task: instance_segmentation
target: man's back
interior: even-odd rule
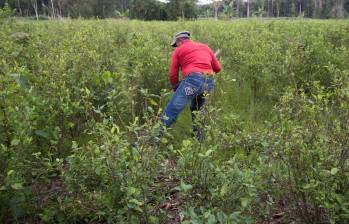
[[[187,40],[179,47],[175,50],[172,56],[172,61],[170,70],[171,82],[173,84],[175,84],[177,80],[179,66],[181,69],[183,78],[189,74],[194,72],[198,72],[210,74],[213,74],[213,72],[218,72],[221,70],[221,66],[214,55],[212,51],[207,45],[200,43]]]

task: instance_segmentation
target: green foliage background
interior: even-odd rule
[[[345,20],[320,21],[316,20],[242,20],[231,22],[202,21],[192,22],[151,22],[104,20],[50,21],[37,22],[2,20],[0,35],[0,220],[4,222],[50,222],[168,223],[177,218],[160,208],[172,194],[176,194],[183,223],[245,223],[266,222],[281,218],[283,222],[310,223],[345,223],[349,221],[348,129],[349,103],[349,23]],[[202,144],[191,138],[189,113],[185,110],[178,121],[157,146],[153,141],[153,129],[157,127],[158,117],[170,96],[168,80],[169,57],[173,49],[169,45],[173,34],[180,30],[190,30],[195,40],[206,43],[213,49],[221,49],[222,72],[215,77],[216,87],[210,99],[205,118],[206,139]]]

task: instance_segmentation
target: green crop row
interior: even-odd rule
[[[0,222],[95,223],[237,223],[349,223],[349,118],[349,22],[345,20],[257,20],[174,22],[152,22],[105,20],[73,20],[32,22],[0,19]],[[168,75],[171,52],[170,42],[174,33],[181,30],[190,30],[194,40],[206,43],[213,49],[220,49],[223,71],[215,77],[216,86],[207,106],[204,121],[206,138],[202,144],[191,137],[189,112],[185,110],[172,129],[167,131],[159,144],[154,144],[159,115],[171,96]]]

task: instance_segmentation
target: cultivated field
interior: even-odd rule
[[[13,19],[0,21],[0,222],[7,223],[270,223],[349,223],[349,20],[257,20],[174,22],[151,22],[107,20],[74,20],[33,22]],[[201,143],[192,138],[190,114],[185,110],[159,144],[154,144],[159,115],[171,95],[168,73],[170,56],[173,49],[169,46],[174,33],[183,30],[191,31],[194,40],[206,43],[214,50],[220,48],[223,71],[215,77],[216,87],[207,104],[204,123],[206,139]]]

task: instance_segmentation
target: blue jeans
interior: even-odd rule
[[[190,101],[191,103],[190,110],[192,115],[193,131],[198,132],[199,131],[195,124],[195,112],[201,110],[204,104],[205,100],[205,94],[211,92],[214,86],[214,82],[212,76],[205,76],[200,74],[192,73],[183,80],[181,82],[169,103],[167,105],[165,109],[164,113],[161,117],[161,121],[168,129],[176,119],[178,115],[185,107]]]

